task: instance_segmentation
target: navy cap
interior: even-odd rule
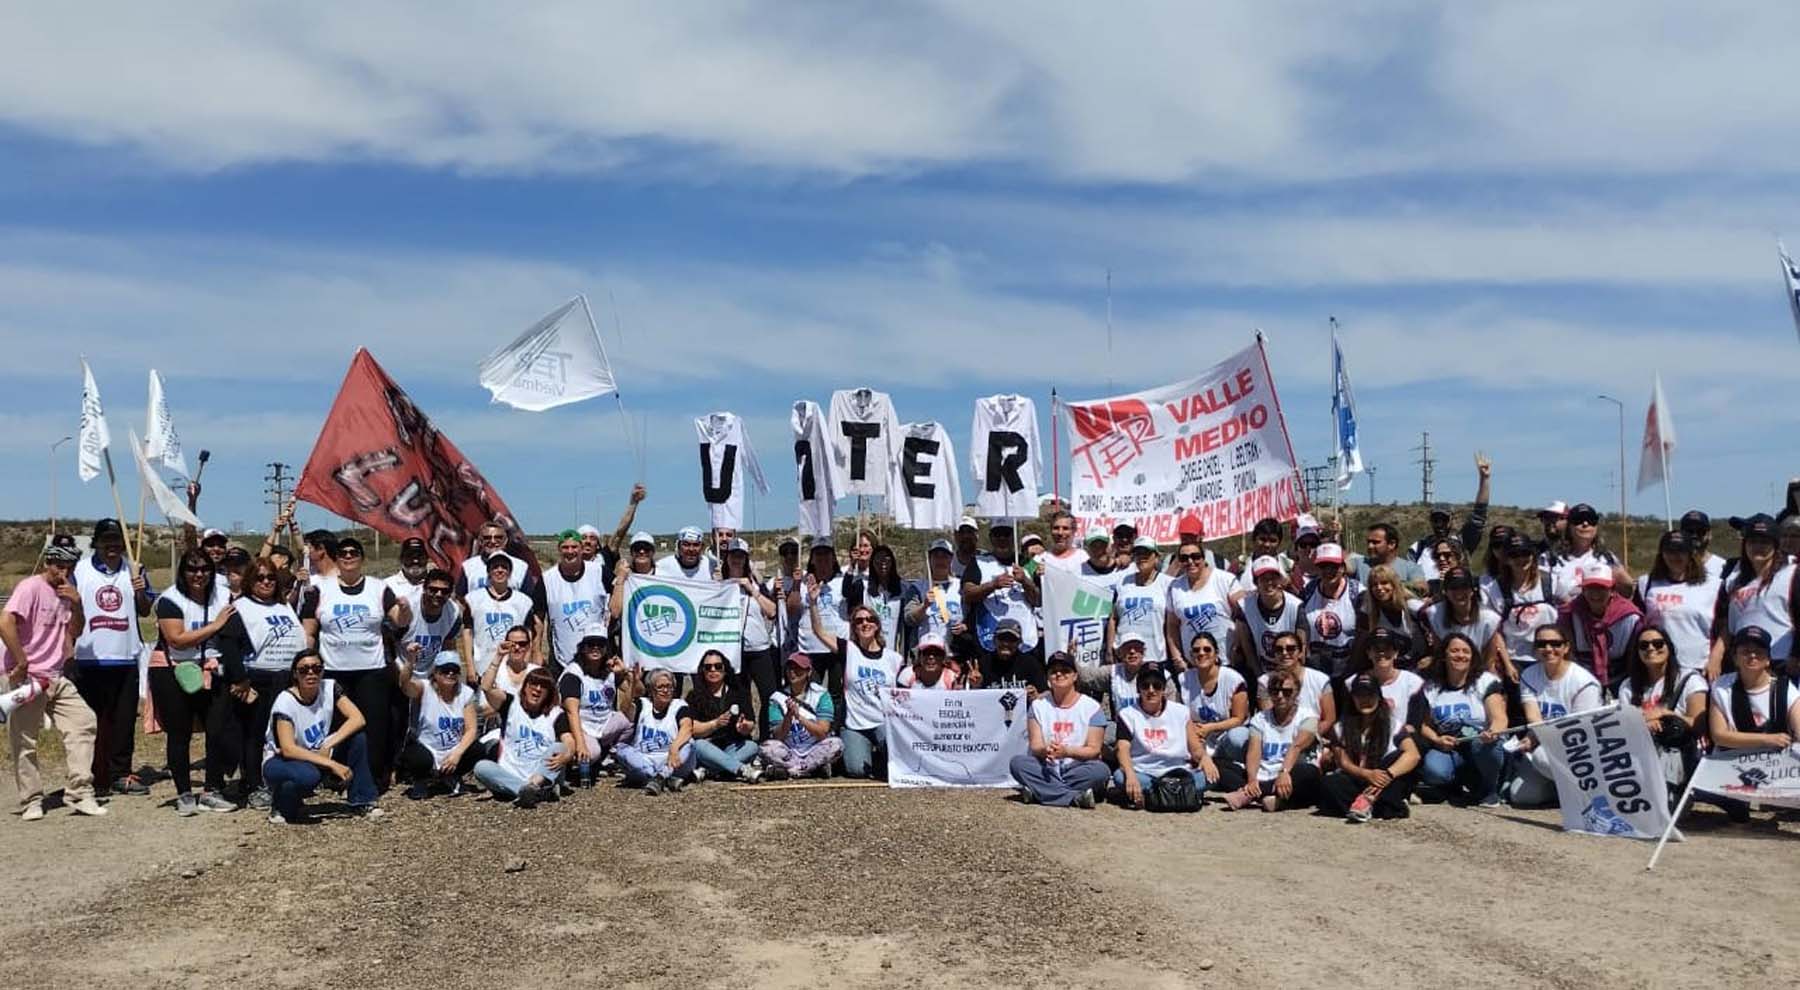
[[[1746,645],[1757,645],[1766,651],[1772,647],[1772,640],[1768,631],[1759,626],[1751,625],[1742,628],[1735,633],[1732,640],[1734,648]]]
[[[1360,673],[1351,678],[1348,683],[1348,688],[1351,694],[1374,695],[1379,696],[1381,692],[1381,686],[1370,673]]]
[[[1748,517],[1731,517],[1730,524],[1744,539],[1757,538],[1775,540],[1776,526],[1774,519],[1766,513],[1757,513]]]
[[[1387,627],[1379,627],[1369,634],[1368,646],[1372,648],[1380,646],[1390,647],[1397,651],[1401,651],[1410,645],[1410,639],[1398,631]]]
[[[1022,640],[1022,627],[1018,620],[1011,618],[1000,619],[995,628],[995,636],[1009,635]]]
[[[1679,519],[1679,527],[1681,531],[1691,535],[1704,534],[1710,530],[1712,524],[1709,515],[1699,510],[1689,510]]]

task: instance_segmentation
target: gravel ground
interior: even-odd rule
[[[1310,815],[1206,812],[1182,817],[1025,807],[996,792],[740,789],[714,783],[656,799],[604,786],[527,813],[474,796],[415,803],[388,797],[386,820],[325,819],[314,826],[275,828],[249,812],[177,819],[166,782],[148,799],[115,799],[105,820],[76,819],[57,809],[39,825],[0,820],[7,847],[0,904],[0,966],[36,987],[541,986],[573,980],[651,987],[981,987],[1396,986],[1433,984],[1532,987],[1800,984],[1792,932],[1800,922],[1800,825],[1731,826],[1703,809],[1654,875],[1643,873],[1648,844],[1561,834],[1551,814],[1422,807],[1411,821],[1355,826]],[[1773,938],[1738,938],[1746,904]]]

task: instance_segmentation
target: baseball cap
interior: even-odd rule
[[[1022,640],[1022,627],[1018,620],[1011,618],[1005,618],[998,622],[995,629],[995,636],[1009,635]]]
[[[98,520],[95,524],[92,536],[93,541],[97,541],[103,538],[113,536],[123,537],[124,533],[123,528],[117,519],[106,518]]]
[[[216,540],[223,542],[227,538],[224,532],[215,528],[206,528],[201,535],[201,542],[204,543]]]
[[[1251,569],[1253,578],[1259,577],[1266,573],[1273,573],[1285,577],[1286,573],[1285,569],[1277,558],[1273,556],[1262,556],[1257,558],[1252,562]]]
[[[648,546],[654,549],[655,543],[654,537],[646,531],[639,531],[630,537],[629,547],[634,548],[641,545]]]
[[[1063,651],[1052,652],[1046,659],[1045,663],[1046,671],[1060,667],[1073,671],[1077,670],[1077,665],[1071,655]]]
[[[1685,532],[1679,529],[1665,532],[1660,538],[1659,545],[1659,552],[1673,551],[1677,552],[1692,553],[1694,548],[1694,540]]]
[[[1560,500],[1553,500],[1540,511],[1539,515],[1552,515],[1560,517],[1568,514],[1568,507],[1564,501]]]
[[[1089,529],[1083,541],[1084,545],[1097,542],[1106,543],[1110,543],[1112,539],[1111,533],[1103,527],[1096,526]]]
[[[994,519],[989,522],[989,532],[991,534],[997,531],[1002,531],[1010,533],[1014,530],[1014,524],[1010,519]]]
[[[241,566],[249,563],[251,559],[250,555],[246,549],[234,546],[228,549],[222,559],[223,564],[230,566]]]
[[[460,671],[462,667],[461,657],[455,651],[443,651],[438,653],[433,662],[433,670],[453,669]]]
[[[1316,541],[1320,538],[1322,529],[1317,519],[1309,514],[1303,512],[1295,519],[1295,541],[1305,538],[1312,538]]]
[[[558,532],[556,537],[558,545],[564,542],[572,541],[581,542],[581,535],[576,529],[568,528]]]
[[[796,651],[786,658],[786,665],[791,666],[796,666],[809,671],[813,669],[813,665],[811,657],[807,654],[803,652]]]
[[[1344,555],[1342,547],[1335,543],[1325,543],[1320,545],[1315,554],[1315,562],[1321,564],[1330,563],[1342,565],[1344,561]]]
[[[1410,643],[1410,639],[1398,631],[1387,627],[1379,627],[1370,634],[1368,644],[1370,648],[1385,646],[1398,651],[1404,650]]]
[[[364,548],[360,540],[354,537],[345,537],[338,540],[335,556],[341,557],[348,551],[354,551],[357,556],[365,556]]]
[[[1428,514],[1428,518],[1443,517],[1447,517],[1451,515],[1450,507],[1445,503],[1435,503],[1431,505]]]
[[[1141,536],[1134,539],[1132,543],[1132,547],[1133,551],[1142,550],[1147,550],[1153,554],[1158,552],[1159,548],[1155,539],[1147,536]]]
[[[1507,555],[1526,555],[1535,553],[1535,548],[1529,539],[1522,534],[1515,532],[1507,538],[1504,544],[1504,550]]]
[[[1583,519],[1597,524],[1600,517],[1598,510],[1588,503],[1578,503],[1570,508],[1568,514],[1571,524]]]
[[[584,537],[590,536],[599,537],[603,535],[594,525],[583,523],[576,528],[577,533]]]
[[[973,530],[978,530],[979,526],[976,520],[971,516],[966,516],[961,517],[956,528],[959,532],[964,529]]]
[[[726,542],[725,548],[727,552],[742,552],[746,554],[750,552],[750,546],[748,542],[741,538],[735,537]]]
[[[1381,690],[1380,685],[1373,676],[1367,673],[1356,674],[1348,681],[1348,688],[1351,694],[1380,696]]]
[[[954,553],[954,549],[950,541],[940,538],[932,541],[928,547],[928,553],[937,552]]]
[[[1581,573],[1580,586],[1586,588],[1591,586],[1611,588],[1614,584],[1614,576],[1611,569],[1603,565],[1583,569]]]
[[[1732,642],[1733,647],[1745,645],[1757,645],[1768,651],[1772,646],[1772,639],[1768,631],[1759,626],[1751,625],[1742,628],[1733,635]]]
[[[1442,585],[1443,589],[1472,589],[1476,586],[1473,576],[1469,570],[1463,567],[1452,567],[1443,576]]]
[[[1137,528],[1131,524],[1122,522],[1115,525],[1111,530],[1113,539],[1123,541],[1129,541],[1135,539],[1137,535]]]
[[[1115,649],[1122,649],[1126,646],[1134,643],[1142,646],[1146,646],[1147,642],[1144,636],[1136,632],[1127,632],[1120,635],[1115,642]]]
[[[1759,513],[1746,517],[1733,516],[1729,521],[1731,526],[1739,532],[1741,537],[1745,539],[1755,538],[1774,539],[1776,528],[1773,518],[1765,513]]]
[[[598,633],[589,633],[581,638],[576,647],[578,653],[583,650],[594,644],[604,644],[609,641],[605,635]]]
[[[483,560],[484,569],[491,570],[498,565],[510,571],[512,567],[512,559],[503,551],[487,555]]]
[[[1032,544],[1042,545],[1043,541],[1041,537],[1034,533],[1027,533],[1019,538],[1019,542],[1021,546]]]
[[[944,638],[940,633],[929,632],[920,636],[916,649],[920,652],[930,649],[947,652],[947,648]]]
[[[777,544],[778,551],[783,550],[791,546],[797,550],[800,546],[800,542],[798,538],[793,536],[785,536]]]
[[[1191,537],[1199,538],[1204,536],[1205,531],[1204,526],[1198,518],[1193,516],[1189,516],[1182,519],[1178,528],[1178,537],[1184,538]]]
[[[692,526],[685,526],[680,529],[677,534],[677,542],[704,542],[704,535],[698,527]]]
[[[404,559],[412,557],[422,557],[427,556],[427,546],[422,538],[410,537],[401,542],[400,557]]]

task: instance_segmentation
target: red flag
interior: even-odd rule
[[[296,497],[368,526],[396,540],[414,537],[423,539],[434,562],[454,571],[469,553],[471,536],[483,523],[494,519],[507,527],[513,542],[523,544],[523,535],[500,496],[448,438],[439,432],[366,350],[359,347],[296,487]]]

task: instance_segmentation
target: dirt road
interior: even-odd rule
[[[35,826],[0,818],[0,969],[35,987],[443,986],[918,987],[1467,986],[1501,987],[1776,986],[1800,984],[1793,932],[1800,923],[1800,825],[1736,827],[1703,810],[1654,875],[1644,874],[1647,844],[1561,834],[1552,815],[1420,807],[1411,821],[1355,826],[1306,814],[1207,811],[1186,817],[1025,807],[998,793],[861,790],[736,790],[717,783],[658,798],[603,787],[527,813],[471,796],[414,803],[390,796],[385,821],[328,820],[310,827],[273,828],[251,812],[177,819],[166,782],[148,799],[116,799],[106,820],[78,820],[59,810]],[[1745,917],[1759,918],[1757,937],[1743,937]]]

